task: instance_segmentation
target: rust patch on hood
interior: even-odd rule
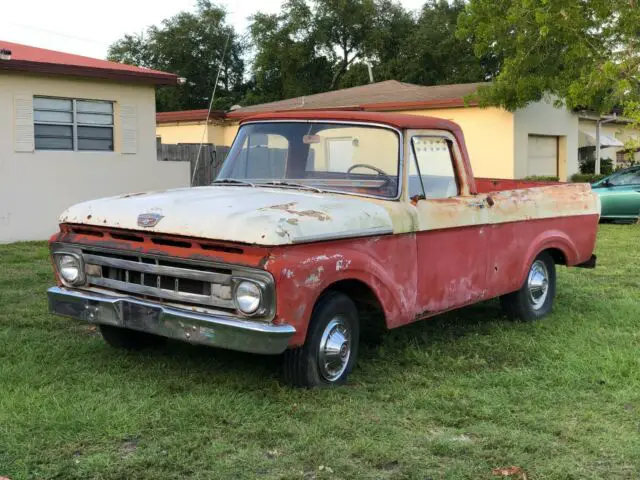
[[[315,218],[320,221],[328,221],[332,219],[327,213],[314,210],[294,210],[298,202],[289,202],[289,203],[277,205],[262,208],[259,210],[280,210],[288,213],[292,215],[303,217],[310,217]]]

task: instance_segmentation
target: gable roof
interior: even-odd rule
[[[412,110],[426,108],[440,108],[461,107],[465,106],[464,97],[474,93],[481,87],[490,83],[478,83],[426,86],[417,85],[391,80],[371,84],[268,103],[241,108],[228,113],[229,118],[242,118],[254,113],[321,109],[389,111],[396,110]]]
[[[158,85],[178,85],[178,79],[177,75],[130,65],[34,47],[0,40],[0,49],[5,49],[11,51],[11,57],[8,61],[0,59],[0,70],[5,70],[58,75],[66,75],[106,79],[126,82],[143,83]]]

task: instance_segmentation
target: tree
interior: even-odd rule
[[[492,79],[497,73],[500,61],[499,56],[490,52],[485,53],[476,58],[472,42],[468,39],[456,37],[459,16],[464,10],[467,3],[463,0],[427,0],[424,5],[413,34],[403,49],[409,55],[405,77],[409,82],[427,85],[480,82]]]
[[[248,92],[244,100],[244,104],[251,104],[284,99],[327,91],[331,77],[331,65],[326,58],[316,53],[316,42],[311,25],[312,15],[310,8],[303,0],[291,0],[284,3],[282,14],[270,14],[258,13],[251,18],[250,32],[255,55],[253,61],[253,83],[255,88]]]
[[[625,107],[630,115],[634,114],[633,106],[640,98],[640,7],[637,0],[471,0],[459,20],[458,37],[473,42],[476,56],[490,55],[502,59],[502,66],[492,86],[480,92],[481,103],[501,106],[510,110],[521,108],[531,102],[552,96],[569,108],[588,108],[601,113],[609,113],[616,107]]]
[[[244,91],[244,64],[242,57],[244,47],[232,27],[226,23],[226,11],[207,0],[198,0],[194,12],[182,12],[162,22],[161,26],[152,26],[142,35],[127,35],[110,46],[107,59],[175,73],[187,79],[187,84],[179,87],[168,87],[160,88],[156,97],[157,111],[208,108],[218,70],[219,63],[228,37],[229,41],[224,57],[214,107],[219,108],[228,108],[239,100]]]

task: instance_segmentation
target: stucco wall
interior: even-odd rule
[[[514,152],[514,114],[497,108],[487,108],[469,107],[402,112],[412,114],[442,118],[453,121],[459,124],[463,131],[473,170],[475,176],[510,179],[514,178],[513,158]]]
[[[162,143],[167,144],[190,143],[200,143],[202,139],[204,121],[200,122],[184,122],[164,123],[156,125],[156,135],[161,137]],[[218,121],[209,124],[204,138],[204,142],[220,146],[230,146],[234,139],[238,129],[238,122],[222,122]]]
[[[515,129],[514,141],[515,147],[515,178],[523,178],[527,176],[528,149],[528,139],[529,135],[559,136],[559,176],[561,181],[566,181],[568,177],[578,172],[578,116],[564,108],[555,108],[550,101],[542,101],[531,104],[525,108],[518,110],[514,113]]]
[[[187,162],[157,162],[156,157],[155,134],[155,96],[153,87],[128,85],[67,77],[51,78],[3,73],[0,76],[0,242],[46,239],[57,230],[57,216],[70,205],[90,199],[130,192],[185,186],[189,185],[189,166]],[[31,152],[16,152],[14,146],[14,96],[27,96],[40,95],[115,101],[114,152],[35,151]],[[136,154],[121,154],[121,138],[119,112],[119,105],[135,106],[137,110],[137,143]]]

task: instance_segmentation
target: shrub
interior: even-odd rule
[[[598,174],[598,175],[591,173],[586,174],[582,173],[577,173],[572,175],[570,181],[574,183],[593,183],[598,181],[607,176],[608,175],[602,174]]]
[[[595,158],[589,156],[588,158],[581,160],[579,165],[580,173],[583,174],[595,174]],[[613,161],[607,158],[607,159],[601,158],[601,174],[608,175],[613,173]]]
[[[555,176],[537,176],[533,175],[535,176],[528,176],[523,179],[525,180],[537,182],[557,182],[559,181],[559,177]]]

